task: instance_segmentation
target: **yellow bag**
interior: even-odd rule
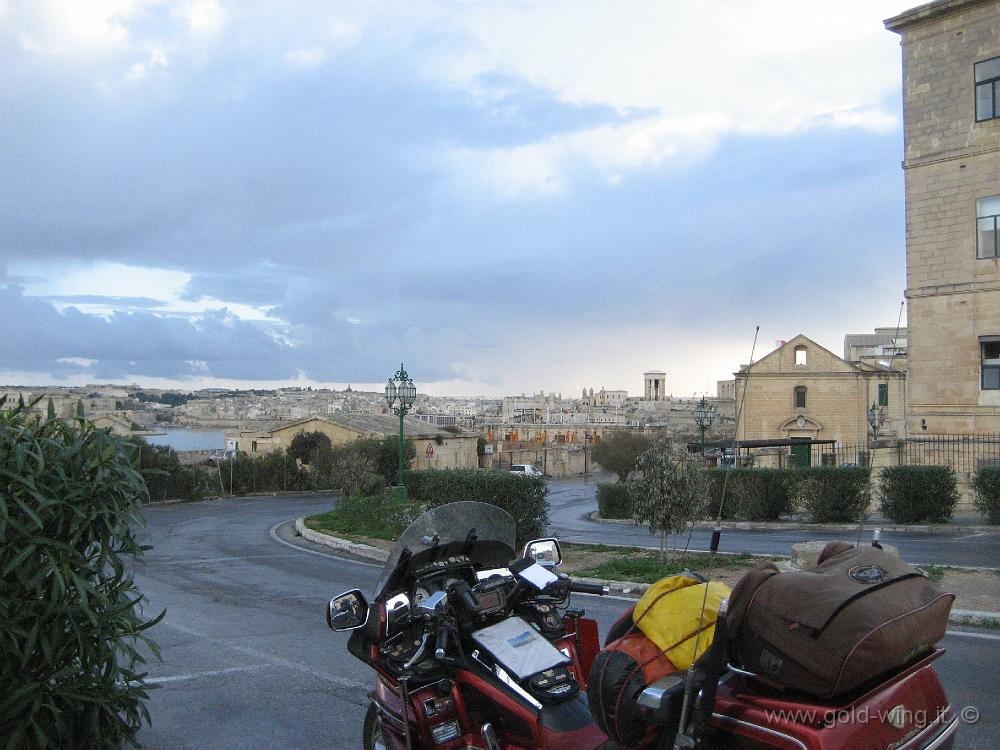
[[[633,613],[633,622],[649,640],[659,647],[679,671],[687,670],[709,647],[714,636],[715,623],[722,600],[729,597],[731,588],[721,581],[712,581],[706,584],[693,577],[684,575],[674,575],[659,580],[649,588],[635,606]]]

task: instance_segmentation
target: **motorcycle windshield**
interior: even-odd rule
[[[471,558],[477,568],[505,567],[514,556],[515,538],[515,523],[511,515],[499,507],[482,502],[464,501],[439,506],[426,511],[409,525],[392,548],[377,582],[374,595],[376,599],[382,596],[387,584],[404,579],[407,571],[456,554],[464,554]],[[471,530],[475,536],[475,541],[469,543]]]

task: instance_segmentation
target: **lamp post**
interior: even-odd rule
[[[416,396],[416,387],[401,364],[400,369],[388,381],[385,387],[385,398],[388,405],[393,412],[399,416],[399,460],[397,486],[395,491],[398,500],[406,500],[406,492],[404,478],[405,465],[404,452],[404,418],[414,403]]]
[[[705,433],[708,427],[710,427],[714,420],[716,412],[714,405],[710,404],[704,395],[696,405],[693,413],[695,423],[699,427],[701,434],[701,453],[704,457],[705,447]]]
[[[877,441],[878,432],[885,422],[885,411],[884,407],[874,401],[868,410],[867,415],[869,425],[872,431],[872,437],[873,441]]]

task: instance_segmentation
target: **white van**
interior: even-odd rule
[[[542,476],[543,472],[535,467],[533,464],[515,464],[511,466],[510,473],[521,474],[528,476]]]

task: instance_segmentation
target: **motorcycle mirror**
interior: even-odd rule
[[[554,568],[559,566],[562,562],[561,549],[558,540],[554,538],[543,538],[530,541],[525,545],[522,556],[532,559],[537,563],[547,568]]]
[[[337,631],[344,631],[358,629],[367,623],[369,615],[369,606],[363,593],[358,589],[354,589],[334,597],[329,601],[326,614],[327,623],[330,628]]]

